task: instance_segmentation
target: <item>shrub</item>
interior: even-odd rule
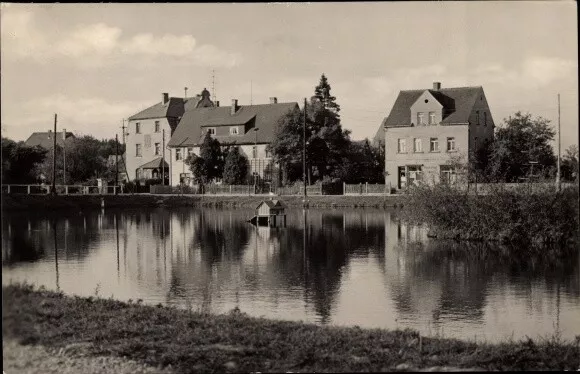
[[[505,190],[495,186],[485,195],[473,195],[452,186],[440,184],[435,186],[421,185],[410,188],[404,196],[404,207],[399,214],[401,219],[413,224],[426,224],[437,237],[476,240],[498,240],[504,242],[561,243],[578,238],[578,187],[572,188],[557,192],[551,187],[531,193],[524,190]]]

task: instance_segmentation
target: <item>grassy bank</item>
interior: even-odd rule
[[[124,195],[106,195],[102,196],[94,195],[73,195],[65,196],[2,194],[2,209],[6,211],[29,210],[83,209],[100,208],[102,198],[107,208],[119,207],[123,208],[138,207],[175,207],[184,206],[232,208],[237,207],[255,207],[260,202],[271,197],[282,200],[290,207],[302,207],[304,201],[302,196],[240,196],[221,196],[187,195],[183,196],[171,195],[152,195],[146,194]],[[341,196],[332,195],[328,196],[307,196],[308,207],[330,208],[335,207],[368,207],[379,208],[392,207],[400,201],[400,197],[394,196]]]
[[[473,195],[446,185],[431,186],[423,185],[411,189],[404,195],[403,202],[404,207],[400,213],[400,217],[407,222],[427,225],[434,237],[473,240],[498,240],[502,242],[511,242],[537,244],[562,244],[572,240],[577,240],[579,231],[578,212],[579,204],[577,187],[557,192],[552,188],[534,192],[502,190],[498,189],[485,196]]]
[[[537,342],[531,340],[490,345],[490,344],[424,337],[413,331],[390,331],[374,329],[327,327],[291,322],[276,321],[249,317],[238,311],[233,311],[226,315],[210,315],[159,306],[155,307],[103,299],[72,297],[23,285],[3,286],[3,338],[16,339],[21,343],[40,345],[51,348],[64,348],[81,344],[93,355],[123,357],[155,367],[172,367],[176,372],[185,373],[238,371],[285,372],[311,372],[376,371],[463,368],[475,368],[483,370],[515,370],[544,369],[577,370],[580,363],[580,337],[574,342],[562,342],[556,337]]]

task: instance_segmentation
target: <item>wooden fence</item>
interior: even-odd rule
[[[93,186],[71,185],[55,185],[57,195],[98,195],[122,193],[124,192],[122,186]],[[1,193],[12,194],[43,195],[50,194],[52,186],[50,185],[26,184],[3,184],[1,188]]]
[[[367,183],[353,184],[346,184],[345,182],[343,190],[345,195],[381,195],[385,194],[389,192],[385,184],[371,184]]]

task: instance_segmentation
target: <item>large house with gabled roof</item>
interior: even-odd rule
[[[392,189],[402,189],[421,180],[428,183],[436,183],[455,180],[456,172],[453,161],[460,159],[471,163],[475,151],[488,142],[493,141],[495,125],[482,86],[471,87],[441,88],[441,83],[435,82],[432,89],[406,90],[400,92],[388,116],[383,121],[374,139],[375,143],[385,144],[385,184]]]
[[[235,145],[248,157],[250,165],[250,173],[267,180],[272,180],[272,155],[265,149],[274,140],[276,127],[279,120],[289,112],[298,107],[297,102],[283,103],[278,103],[277,98],[271,96],[269,104],[247,105],[238,105],[238,100],[232,99],[232,106],[226,107],[214,106],[194,108],[185,112],[167,145],[170,151],[171,173],[171,185],[178,185],[182,182],[191,183],[192,176],[188,166],[184,162],[189,154],[199,155],[204,136],[208,132],[224,146]]]
[[[168,152],[164,152],[164,143],[166,147],[184,113],[195,108],[210,107],[214,105],[210,98],[210,93],[205,88],[201,94],[190,98],[169,97],[167,93],[162,93],[162,101],[139,112],[129,117],[126,134],[126,166],[129,180],[160,179],[165,168],[165,184],[169,184],[171,164]]]

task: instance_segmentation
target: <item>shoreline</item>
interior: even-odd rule
[[[361,329],[357,327],[320,326],[312,324],[250,317],[237,310],[221,315],[213,315],[159,305],[153,306],[89,297],[70,296],[25,285],[12,284],[3,287],[3,338],[28,346],[42,346],[48,349],[59,349],[82,344],[88,356],[122,358],[155,368],[169,368],[178,373],[216,372],[282,372],[407,371],[418,370],[437,371],[460,370],[577,370],[580,362],[580,336],[574,341],[561,341],[556,334],[552,338],[535,341],[508,342],[493,344],[423,336],[412,330]]]
[[[184,206],[199,207],[212,207],[229,208],[244,207],[255,208],[262,200],[277,199],[281,200],[289,207],[303,207],[303,196],[239,195],[168,195],[162,194],[156,195],[146,194],[124,195],[71,195],[63,196],[12,194],[2,194],[2,211],[52,210],[69,209],[100,209],[103,200],[106,208],[153,207],[180,207]],[[399,206],[403,200],[401,196],[394,196],[390,195],[380,196],[323,195],[321,196],[307,196],[308,207],[313,208],[391,208]]]

